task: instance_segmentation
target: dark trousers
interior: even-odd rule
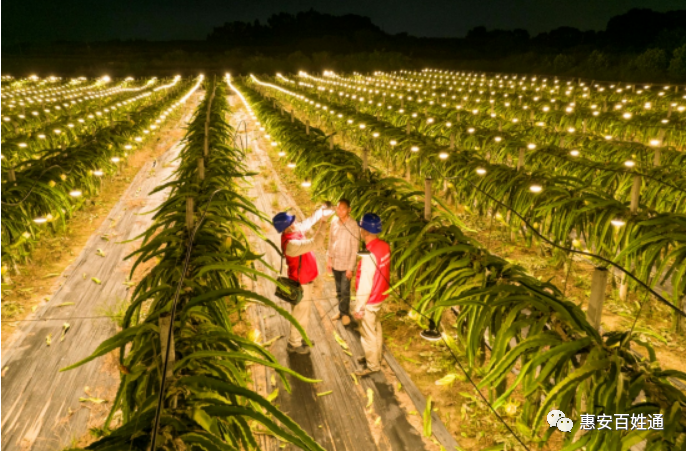
[[[341,271],[333,270],[333,273],[336,286],[337,297],[339,304],[339,311],[342,316],[346,315],[350,316],[351,290],[351,281],[346,276],[346,271]]]

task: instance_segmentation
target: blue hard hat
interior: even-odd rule
[[[368,213],[363,216],[363,219],[359,222],[359,226],[366,231],[372,234],[378,234],[382,232],[382,223],[381,218],[377,215],[373,213]]]
[[[281,212],[276,215],[273,219],[273,225],[278,233],[282,233],[290,226],[294,223],[296,217],[285,212]]]

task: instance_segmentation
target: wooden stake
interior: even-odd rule
[[[411,122],[408,120],[406,127],[406,135],[409,136],[411,135],[411,131],[412,125],[411,127]]]
[[[368,167],[368,151],[365,147],[362,152],[363,168],[363,170],[366,174]]]
[[[602,312],[607,284],[608,271],[606,268],[598,267],[594,271],[592,278],[591,291],[587,316],[590,324],[596,329],[600,329]]]
[[[295,119],[294,116],[294,112],[292,109],[291,114],[291,123],[294,123]]]
[[[450,136],[450,150],[455,150],[456,146],[456,133],[454,132],[452,132]]]
[[[310,122],[309,118],[306,122],[306,134],[309,135],[310,135]]]
[[[432,179],[428,176],[425,180],[425,217],[426,221],[431,221],[432,215]]]

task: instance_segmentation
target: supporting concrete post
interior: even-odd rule
[[[686,332],[686,317],[677,314],[676,326],[677,332],[682,333]],[[686,296],[684,296],[681,301],[681,310],[685,312],[686,312]]]
[[[633,180],[633,184],[631,193],[630,210],[632,215],[636,215],[638,212],[640,192],[642,180],[640,175],[634,175]]]
[[[431,221],[432,215],[432,180],[429,176],[425,180],[425,217],[426,221]]]
[[[170,328],[172,328],[172,317],[168,314],[165,316],[159,316],[159,325],[162,359],[164,360],[167,355],[168,339],[169,341],[168,333]],[[171,341],[170,344],[169,357],[166,376],[168,380],[173,377],[173,370],[175,363],[175,343],[172,329]]]
[[[363,170],[366,174],[368,167],[368,152],[367,148],[364,148],[362,152],[363,168]]]
[[[525,148],[520,148],[519,150],[519,154],[517,168],[518,171],[523,170],[525,165]]]
[[[205,171],[204,158],[200,157],[199,159],[198,157],[198,178],[200,182],[204,181],[205,177]]]
[[[454,132],[452,132],[450,136],[450,150],[455,150],[456,144],[456,133]]]
[[[309,135],[310,135],[310,123],[309,118],[306,122],[306,134]]]
[[[594,271],[592,277],[591,292],[587,314],[588,321],[595,329],[599,329],[601,324],[602,311],[604,303],[607,284],[608,272],[607,268],[597,267]]]
[[[194,198],[190,197],[189,197],[187,198],[186,199],[186,216],[187,230],[192,231],[194,227]]]

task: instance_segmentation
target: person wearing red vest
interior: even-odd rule
[[[358,363],[367,365],[365,369],[355,372],[358,376],[365,377],[381,370],[381,361],[383,354],[383,337],[380,311],[383,302],[387,299],[390,286],[391,251],[388,243],[379,239],[378,235],[382,232],[382,221],[376,214],[367,213],[359,223],[361,236],[366,245],[367,253],[360,253],[362,258],[358,265],[356,284],[356,308],[353,316],[360,322],[361,341],[366,357],[359,358]]]
[[[305,331],[307,331],[311,314],[313,283],[319,274],[316,258],[313,252],[316,246],[316,242],[323,234],[322,222],[312,239],[307,239],[305,234],[315,226],[322,219],[332,215],[333,211],[322,208],[314,213],[311,217],[301,222],[295,222],[295,216],[284,212],[277,214],[273,220],[274,227],[281,235],[281,248],[287,264],[289,278],[300,283],[303,289],[303,299],[293,309],[292,315]],[[303,337],[295,326],[291,325],[288,347],[288,352],[306,355],[310,353],[309,348],[303,344]]]

